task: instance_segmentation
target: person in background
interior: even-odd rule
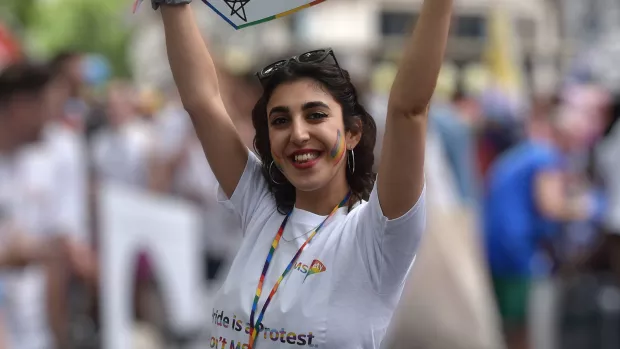
[[[479,123],[479,137],[478,154],[479,172],[486,178],[488,170],[495,160],[507,150],[513,147],[523,139],[523,121],[521,116],[519,103],[508,98],[498,91],[493,88],[489,88],[484,91],[480,97],[480,111],[483,118]]]
[[[153,124],[154,134],[157,140],[154,146],[153,156],[149,165],[149,188],[155,192],[166,193],[173,193],[175,172],[179,164],[185,158],[186,152],[189,142],[188,137],[192,132],[191,127],[191,121],[186,118],[186,114],[177,92],[171,85],[164,88],[165,97],[165,102],[153,119]]]
[[[75,53],[61,53],[50,64],[53,76],[47,91],[48,119],[45,128],[43,141],[49,155],[55,160],[54,179],[59,195],[56,199],[56,203],[59,208],[60,221],[65,222],[65,230],[67,234],[62,244],[67,253],[65,257],[48,266],[47,298],[50,321],[57,343],[63,343],[68,341],[70,323],[74,308],[75,299],[93,295],[96,289],[97,271],[95,254],[92,248],[93,236],[89,225],[90,201],[90,182],[88,170],[88,152],[83,127],[84,116],[88,108],[84,103],[77,109],[82,82],[81,55]]]
[[[149,125],[137,115],[136,102],[136,91],[128,82],[116,82],[109,84],[106,109],[107,126],[98,131],[93,137],[91,147],[91,159],[94,172],[98,180],[108,180],[145,189],[148,188],[149,173],[149,166],[153,142],[152,131]]]
[[[464,204],[469,204],[477,202],[478,189],[476,181],[475,154],[475,145],[473,137],[473,133],[457,106],[460,100],[464,98],[462,91],[457,90],[452,97],[450,103],[437,101],[430,109],[430,126],[434,129],[443,145],[445,155],[450,169],[455,179],[459,201]]]
[[[108,86],[105,107],[106,125],[96,131],[91,140],[91,168],[93,180],[93,187],[95,188],[93,200],[96,204],[97,189],[102,182],[106,182],[131,187],[135,190],[145,190],[149,189],[150,174],[153,151],[153,131],[149,121],[144,119],[139,113],[138,94],[135,88],[129,82],[121,81],[113,81]],[[141,318],[145,317],[139,304],[143,304],[142,300],[149,298],[153,270],[151,261],[146,253],[142,252],[138,254],[138,263],[136,279],[138,296],[141,301],[134,304],[135,310],[140,312]],[[152,324],[157,323],[158,319],[150,318],[148,322]]]
[[[44,131],[49,109],[47,102],[51,73],[46,67],[25,62],[8,66],[0,74],[0,240],[0,262],[1,278],[5,288],[5,308],[7,327],[11,329],[7,340],[10,348],[30,349],[53,348],[53,342],[47,317],[48,313],[45,302],[46,282],[46,269],[66,252],[60,245],[69,223],[63,220],[66,216],[59,212],[60,208],[55,199],[62,196],[54,182],[55,160],[48,152],[50,148],[45,146]]]
[[[50,64],[56,79],[54,88],[57,93],[62,95],[62,115],[59,117],[65,126],[79,133],[82,133],[87,123],[86,117],[89,109],[88,105],[82,96],[84,81],[83,56],[81,53],[73,51],[64,51],[59,53],[51,60]]]
[[[85,140],[82,133],[73,128],[68,121],[72,118],[69,114],[66,106],[71,103],[75,87],[74,79],[79,81],[79,77],[74,77],[76,68],[68,68],[73,65],[77,65],[80,61],[72,62],[79,58],[64,58],[68,61],[54,61],[50,66],[52,74],[49,87],[46,92],[47,118],[43,134],[43,141],[57,162],[56,182],[63,194],[58,200],[63,200],[59,204],[64,208],[62,212],[71,223],[68,229],[75,237],[84,242],[88,242],[90,238],[88,230],[88,160]]]
[[[572,149],[573,140],[572,133],[558,113],[550,117],[531,118],[528,127],[528,138],[499,157],[490,168],[485,192],[483,217],[485,245],[494,288],[500,312],[503,319],[506,338],[509,349],[529,348],[529,335],[527,329],[527,310],[532,282],[539,277],[547,277],[551,267],[547,259],[554,258],[553,248],[548,249],[545,254],[538,253],[543,249],[550,246],[550,241],[558,231],[560,223],[591,219],[595,214],[590,198],[584,195],[568,196],[565,190],[565,173],[568,155]]]
[[[179,101],[173,97],[156,117],[156,126],[158,143],[153,160],[151,175],[151,190],[181,197],[197,205],[203,212],[204,252],[204,263],[205,281],[208,288],[216,289],[220,278],[226,276],[228,268],[240,245],[242,236],[240,228],[240,223],[230,211],[222,207],[217,201],[217,181],[206,159],[200,142],[191,126],[191,122]]]
[[[615,276],[620,282],[620,174],[620,163],[618,156],[620,149],[620,93],[613,98],[607,120],[605,120],[605,126],[602,139],[596,147],[594,151],[596,172],[601,181],[607,197],[608,207],[603,219],[603,226],[610,249],[610,263]]]

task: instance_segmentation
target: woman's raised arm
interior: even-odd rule
[[[428,107],[435,88],[438,76],[443,60],[449,30],[453,0],[424,0],[420,16],[415,29],[405,48],[404,55],[390,93],[386,126],[378,175],[378,191],[380,204],[386,217],[392,219],[402,216],[415,204],[421,194],[424,184],[424,160]]]
[[[190,116],[211,168],[221,187],[229,198],[232,195],[239,181],[247,163],[248,155],[248,150],[243,143],[224,105],[220,92],[215,66],[195,21],[194,15],[190,5],[162,5],[161,9],[165,30],[167,53],[173,76],[184,106]]]

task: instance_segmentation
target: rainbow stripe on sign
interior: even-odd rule
[[[212,5],[210,4],[208,0],[201,0],[234,28],[237,30],[241,29],[266,22],[289,15],[302,10],[326,1],[327,0],[316,0],[309,3],[290,10],[285,12],[268,17],[248,23],[245,23],[241,25],[237,25],[233,23],[230,19],[219,11]]]

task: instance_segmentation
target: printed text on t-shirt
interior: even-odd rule
[[[250,332],[250,326],[249,322],[245,322],[234,315],[232,318],[222,311],[213,309],[212,321],[215,326],[224,328],[234,332],[244,332],[249,337],[241,342],[223,337],[212,337],[210,341],[210,348],[221,349],[247,349]],[[319,347],[313,341],[315,337],[312,332],[301,332],[303,333],[289,331],[284,328],[277,329],[265,326],[261,323],[258,328],[257,341],[264,340],[299,346],[305,346],[313,348]]]

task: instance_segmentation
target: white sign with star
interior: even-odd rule
[[[236,29],[240,29],[265,22],[288,15],[301,10],[318,4],[326,0],[202,0],[211,8],[232,26]]]

